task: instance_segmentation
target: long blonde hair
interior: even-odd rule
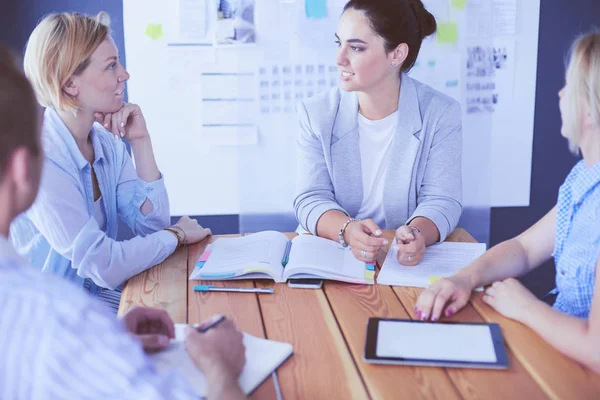
[[[578,155],[583,130],[583,113],[587,106],[596,125],[600,125],[600,32],[596,31],[585,34],[576,39],[572,46],[566,76],[567,84],[565,88],[564,99],[563,132],[568,139],[571,152]]]
[[[90,56],[110,33],[110,21],[108,15],[104,12],[100,12],[95,18],[79,13],[53,13],[44,17],[31,34],[28,41],[24,57],[24,67],[25,73],[33,85],[38,101],[43,106],[75,113],[78,107],[76,100],[63,91],[63,87],[72,76],[81,74],[88,65]]]

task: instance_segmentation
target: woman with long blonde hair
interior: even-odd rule
[[[201,240],[211,233],[186,216],[170,227],[169,202],[163,179],[155,160],[151,140],[142,111],[138,105],[123,102],[125,85],[130,76],[120,63],[117,49],[110,34],[108,17],[104,12],[92,17],[77,13],[55,13],[45,17],[32,32],[25,51],[24,64],[26,74],[32,83],[39,103],[46,108],[43,124],[43,141],[45,163],[39,195],[33,206],[12,225],[11,238],[16,248],[27,256],[33,265],[72,280],[116,309],[120,299],[120,285],[129,278],[162,261],[181,245]],[[136,237],[126,241],[117,241],[119,217],[131,228]],[[128,139],[135,161],[134,165],[122,139]]]
[[[486,291],[483,300],[502,314],[527,325],[558,350],[600,373],[600,294],[594,290],[600,283],[600,41],[600,31],[581,36],[574,42],[566,75],[566,84],[559,92],[562,121],[562,135],[568,139],[571,151],[584,157],[574,167],[559,190],[557,205],[543,218],[522,234],[496,246],[452,277],[438,281],[422,293],[414,310],[421,320],[438,320],[443,313],[449,317],[466,305],[473,289],[477,287],[492,284]],[[556,299],[552,307],[538,299],[514,278],[526,274],[554,256],[556,267]]]

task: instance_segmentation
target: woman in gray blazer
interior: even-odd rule
[[[304,229],[316,235],[338,241],[344,246],[350,245],[356,258],[371,263],[387,242],[381,235],[381,229],[396,229],[398,261],[405,265],[416,265],[424,255],[427,246],[442,240],[455,228],[461,213],[461,162],[462,142],[460,106],[456,101],[407,76],[406,72],[414,65],[423,39],[436,31],[436,21],[419,0],[351,0],[345,7],[335,36],[339,47],[336,60],[340,74],[340,87],[313,97],[299,104],[300,134],[298,140],[297,190],[294,204],[297,220]]]

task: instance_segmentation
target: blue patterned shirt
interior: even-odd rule
[[[576,164],[559,190],[557,209],[556,232],[554,254],[556,266],[556,284],[559,293],[553,308],[573,316],[587,319],[590,311],[594,290],[596,267],[600,252],[600,162],[589,168],[582,161]]]
[[[0,236],[0,399],[21,400],[68,400],[72,399],[91,400],[110,399],[189,400],[198,398],[188,383],[175,373],[158,374],[153,364],[145,355],[139,343],[131,338],[120,321],[116,321],[103,305],[60,277],[43,274],[31,267],[15,251],[4,237]]]

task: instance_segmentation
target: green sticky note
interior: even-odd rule
[[[467,0],[452,0],[451,3],[453,7],[459,10],[464,10],[467,4]]]
[[[427,279],[429,280],[429,284],[432,284],[437,281],[443,278],[439,276],[431,276]]]
[[[458,42],[458,28],[456,23],[453,22],[449,23],[439,23],[437,26],[437,43],[447,43],[454,44]]]
[[[155,24],[149,23],[144,33],[147,36],[153,40],[161,39],[163,36],[162,24]]]

